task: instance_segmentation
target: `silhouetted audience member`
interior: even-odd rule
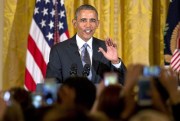
[[[0,121],[1,121],[2,118],[4,114],[6,107],[6,103],[3,99],[3,98],[0,97]]]
[[[46,105],[42,106],[38,108],[37,108],[32,112],[30,113],[34,113],[30,115],[33,117],[29,117],[28,121],[42,121],[44,117],[45,116],[46,116],[49,111],[51,111],[52,108],[53,110],[54,105]],[[50,119],[49,121],[51,121]],[[54,115],[55,117],[55,114]]]
[[[125,84],[122,92],[120,96],[120,97],[124,97],[126,103],[125,104],[125,108],[122,113],[121,116],[122,119],[127,120],[137,113],[142,110],[149,109],[157,111],[164,114],[168,116],[169,119],[172,119],[173,116],[173,121],[179,121],[179,118],[180,119],[178,115],[180,111],[179,104],[180,106],[180,94],[177,89],[178,85],[177,81],[178,82],[176,73],[171,69],[167,69],[163,67],[160,68],[160,73],[156,76],[150,76],[150,78],[142,73],[144,68],[144,65],[137,64],[133,64],[128,67],[128,70],[126,75]],[[139,80],[143,81],[147,81],[145,83],[149,85],[149,87],[146,86],[146,89],[145,87],[141,89],[139,84],[140,84]],[[144,104],[140,103],[139,104],[140,100],[144,102]],[[172,108],[172,112],[168,109]],[[171,103],[167,103],[168,100]],[[142,94],[141,96],[138,94]],[[147,101],[149,102],[151,103],[147,103]]]
[[[57,102],[49,105],[45,104],[39,107],[33,107],[32,103],[31,94],[22,88],[20,87],[15,87],[10,89],[2,95],[4,99],[0,98],[0,121],[55,121],[162,121],[180,121],[180,91],[177,90],[178,85],[178,81],[177,74],[173,70],[162,67],[159,68],[160,70],[157,75],[148,76],[143,73],[145,66],[140,64],[134,64],[129,66],[126,75],[124,87],[118,83],[107,85],[106,86],[103,80],[97,85],[97,90],[94,84],[85,77],[71,77],[65,80],[63,84],[60,87],[57,93],[58,98]],[[42,93],[42,100],[44,99]]]
[[[72,106],[76,105],[86,109],[86,110],[90,110],[91,109],[93,104],[96,97],[96,88],[94,84],[86,78],[84,77],[71,77],[67,79],[66,79],[60,88],[58,94],[58,101],[61,105],[68,106]]]
[[[168,98],[168,99],[170,103],[169,105],[172,111],[172,116],[173,114],[174,121],[180,121],[180,114],[179,116],[180,112],[180,91],[176,88],[178,88],[178,78],[177,73],[176,73],[171,69],[162,68],[161,71],[160,75],[159,80],[162,85],[166,90],[167,92],[169,97]]]
[[[35,110],[32,104],[31,92],[26,91],[24,88],[20,87],[12,87],[14,88],[10,88],[9,90],[11,97],[11,99],[16,100],[14,101],[18,102],[22,109],[25,120],[28,121],[32,120],[33,114]]]
[[[23,88],[19,87],[14,87],[9,90],[9,91],[11,95],[11,99],[12,98],[19,103],[22,108],[23,111],[25,111],[33,106],[32,105],[31,93],[27,91]]]
[[[9,100],[8,102],[4,102],[4,103],[5,104],[1,103],[2,104],[5,106],[3,110],[3,113],[2,113],[0,121],[24,121],[24,118],[22,110],[19,104],[18,102],[17,104],[17,102],[13,100]],[[1,108],[4,107],[0,105]],[[0,109],[1,110],[3,109]]]
[[[164,114],[159,112],[160,111],[152,110],[145,110],[138,112],[136,115],[132,116],[130,120],[128,121],[172,121],[168,118],[169,117]]]
[[[44,114],[43,121],[92,121],[90,117],[88,115],[86,111],[80,107],[76,106],[74,107],[75,106],[69,107],[65,107],[61,105],[57,105],[55,106],[51,109],[49,111],[45,116]]]
[[[110,85],[104,88],[98,98],[97,110],[102,112],[106,114],[109,118],[109,119],[113,120],[117,120],[121,117],[119,117],[120,112],[122,112],[123,107],[123,103],[120,99],[119,96],[122,89],[122,88],[123,87],[118,84],[113,84],[115,85]]]
[[[88,115],[90,116],[93,121],[109,121],[109,119],[105,113],[98,111],[94,113],[89,113]]]

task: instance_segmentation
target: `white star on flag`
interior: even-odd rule
[[[43,16],[48,15],[48,9],[44,8],[42,12],[43,14]]]
[[[35,8],[34,13],[35,14],[39,13],[39,8]]]

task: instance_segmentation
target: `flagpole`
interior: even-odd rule
[[[54,35],[54,44],[56,44],[60,42],[59,38],[59,34],[58,23],[59,19],[58,21],[58,13],[57,0],[55,0],[55,19],[54,26],[55,24],[54,30],[55,28]]]

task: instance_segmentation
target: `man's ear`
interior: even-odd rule
[[[78,20],[74,19],[73,18],[72,23],[75,29],[77,26],[77,21]]]

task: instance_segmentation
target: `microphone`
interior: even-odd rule
[[[71,66],[70,75],[72,77],[77,76],[77,64],[73,63]]]
[[[83,70],[82,74],[85,78],[86,77],[89,75],[90,71],[90,65],[89,64],[85,64]]]

